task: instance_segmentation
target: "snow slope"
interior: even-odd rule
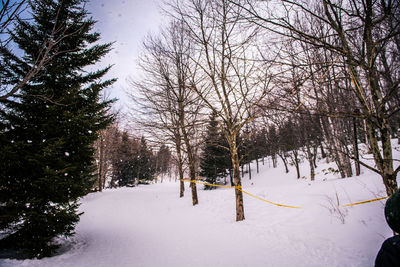
[[[292,166],[289,173],[285,174],[282,165],[275,169],[266,162],[259,174],[255,174],[255,164],[252,165],[253,177],[250,181],[247,175],[243,178],[243,189],[259,197],[278,203],[304,207],[304,209],[294,209],[275,206],[246,195],[244,199],[246,221],[235,222],[235,202],[233,189],[221,188],[209,191],[199,190],[199,206],[192,207],[190,191],[187,185],[184,199],[179,198],[179,183],[173,182],[128,188],[115,189],[89,195],[82,200],[81,210],[85,212],[76,229],[77,234],[74,238],[62,241],[64,245],[59,255],[39,260],[0,260],[0,266],[39,266],[43,267],[64,266],[78,267],[101,266],[245,266],[373,266],[376,255],[382,242],[392,234],[385,221],[383,213],[384,200],[345,208],[337,208],[335,203],[344,204],[385,196],[385,191],[380,177],[363,168],[362,176],[342,179],[333,174],[325,175],[322,170],[334,165],[320,162],[317,170],[317,180],[312,182],[305,179],[296,179],[295,170]],[[302,175],[308,176],[307,163],[302,165]],[[395,157],[400,158],[397,151]]]

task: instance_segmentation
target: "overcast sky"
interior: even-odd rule
[[[106,0],[90,0],[86,8],[97,22],[95,26],[95,31],[101,32],[102,42],[115,42],[113,49],[103,60],[100,65],[114,64],[115,65],[110,72],[107,78],[115,77],[119,79],[110,90],[111,97],[120,99],[116,106],[122,106],[125,110],[128,100],[125,91],[129,89],[129,77],[133,78],[137,72],[136,67],[137,58],[140,52],[142,45],[143,38],[150,32],[157,32],[162,21],[159,6],[162,0],[118,0],[114,1]]]

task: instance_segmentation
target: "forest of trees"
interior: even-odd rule
[[[118,125],[115,123],[104,129],[99,132],[99,137],[94,144],[95,152],[95,160],[97,168],[96,175],[96,181],[93,188],[95,190],[101,191],[105,188],[112,188],[124,186],[134,186],[139,183],[148,183],[152,181],[162,180],[163,176],[171,175],[172,169],[172,162],[171,153],[167,145],[161,144],[156,152],[148,145],[148,141],[143,136],[139,138],[133,136],[127,131],[123,131],[119,129]]]
[[[360,174],[360,165],[381,175],[389,196],[398,189],[396,178],[400,168],[394,168],[391,139],[396,136],[400,121],[400,65],[400,5],[398,1],[335,1],[331,0],[289,1],[180,0],[166,5],[165,11],[172,21],[157,34],[149,35],[144,42],[144,48],[138,64],[144,75],[132,83],[132,98],[135,102],[136,122],[156,139],[169,144],[175,156],[181,179],[185,178],[185,166],[191,182],[193,205],[198,203],[195,185],[196,174],[204,177],[208,183],[226,182],[226,177],[230,177],[235,190],[236,208],[236,221],[244,220],[243,197],[240,188],[244,168],[251,173],[248,163],[255,160],[258,168],[259,160],[270,155],[274,168],[280,159],[289,173],[289,166],[295,166],[297,178],[306,177],[314,181],[318,155],[337,164],[337,169],[329,170],[339,173],[342,178]],[[310,174],[300,174],[299,162],[307,161],[310,167]],[[181,181],[180,197],[184,195],[184,185]],[[361,154],[360,146],[366,151]]]
[[[229,184],[235,188],[236,221],[245,220],[243,197],[241,186],[245,171],[252,178],[251,162],[255,162],[257,170],[268,158],[274,168],[280,160],[288,173],[294,165],[293,178],[314,180],[319,157],[336,165],[335,171],[343,178],[361,174],[361,166],[380,175],[389,196],[399,189],[396,180],[400,167],[394,168],[391,139],[398,137],[400,122],[400,1],[301,0],[297,1],[209,0],[178,0],[165,3],[164,12],[170,20],[156,33],[150,34],[143,40],[143,50],[138,60],[141,76],[132,81],[129,94],[132,101],[130,121],[134,127],[124,130],[111,108],[114,100],[106,100],[102,91],[114,83],[115,79],[103,79],[111,67],[87,72],[87,67],[95,64],[111,50],[112,44],[102,44],[99,33],[93,31],[94,22],[85,9],[85,0],[54,0],[2,1],[0,16],[0,180],[0,249],[18,249],[27,257],[44,257],[52,254],[58,246],[52,243],[56,236],[71,236],[79,219],[79,199],[88,193],[109,187],[132,186],[171,177],[179,181],[179,198],[185,195],[185,179],[190,180],[191,200],[193,205],[199,204],[195,180],[202,179],[211,184]],[[310,173],[300,173],[300,162],[309,164]],[[33,18],[21,20],[21,14],[27,9]]]

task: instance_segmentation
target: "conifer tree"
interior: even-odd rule
[[[138,150],[140,145],[134,140],[130,138],[127,132],[123,132],[121,136],[117,135],[116,134],[116,138],[120,141],[114,142],[119,145],[117,145],[117,149],[113,158],[113,163],[112,161],[113,168],[113,172],[114,180],[118,182],[118,186],[133,186],[135,182],[135,176],[137,173],[136,169],[138,164],[138,160],[139,154]]]
[[[156,171],[155,164],[155,159],[151,150],[147,145],[146,139],[142,136],[140,141],[140,145],[137,162],[136,171],[136,177],[141,180],[152,180],[154,179],[154,175]]]
[[[220,132],[218,124],[216,120],[216,114],[212,113],[209,118],[209,125],[207,129],[206,135],[204,139],[204,145],[202,154],[200,160],[200,175],[206,178],[206,182],[211,184],[215,184],[218,177],[226,175],[227,163],[227,159],[230,163],[229,151],[224,148],[224,138]],[[215,189],[215,187],[210,186],[206,185],[204,189]]]
[[[53,242],[56,236],[71,236],[79,219],[78,206],[78,199],[88,193],[94,180],[94,151],[93,144],[100,129],[104,129],[112,120],[111,116],[106,114],[110,103],[99,100],[100,91],[114,82],[114,80],[100,80],[110,67],[88,73],[87,68],[109,52],[111,44],[95,44],[100,38],[100,34],[91,31],[96,22],[89,18],[84,6],[85,0],[32,0],[29,5],[34,19],[20,22],[14,34],[14,41],[25,55],[12,66],[16,74],[23,76],[25,70],[32,66],[37,55],[49,40],[57,40],[50,52],[50,60],[29,83],[21,88],[19,98],[5,104],[6,111],[0,114],[0,230],[5,233],[0,241],[2,248],[6,246],[21,251],[28,257],[44,257],[52,254],[57,247]]]
[[[171,154],[171,150],[170,152],[169,147],[164,144],[162,144],[159,149],[156,156],[157,168],[157,173],[162,174],[168,173],[168,172],[170,168]]]

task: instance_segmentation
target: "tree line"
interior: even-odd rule
[[[144,136],[140,138],[134,136],[128,131],[122,131],[116,123],[113,124],[99,132],[99,136],[94,145],[95,151],[96,175],[93,190],[101,191],[105,188],[113,188],[127,186],[134,186],[140,183],[147,183],[160,180],[165,176],[170,176],[172,171],[172,160],[170,148],[164,144],[159,145],[157,151],[152,148]]]
[[[172,21],[157,34],[150,35],[144,40],[142,57],[138,61],[143,74],[132,82],[132,98],[135,102],[136,122],[155,138],[171,145],[177,160],[181,180],[184,178],[184,166],[188,166],[193,206],[198,203],[195,180],[198,173],[206,176],[212,182],[230,172],[235,189],[236,221],[244,220],[243,196],[241,190],[241,168],[250,161],[268,155],[272,156],[273,166],[280,157],[288,172],[288,164],[296,166],[297,178],[301,176],[298,163],[305,158],[309,163],[311,180],[315,179],[316,158],[319,152],[328,161],[334,161],[342,178],[360,174],[360,165],[381,175],[388,196],[398,189],[396,179],[400,167],[395,168],[391,141],[399,127],[399,79],[400,7],[398,1],[336,1],[332,0],[288,1],[181,0],[166,4],[165,11]],[[366,158],[358,152],[360,142],[373,157]],[[180,197],[184,195],[184,185],[181,181]],[[257,149],[250,153],[252,145]]]

